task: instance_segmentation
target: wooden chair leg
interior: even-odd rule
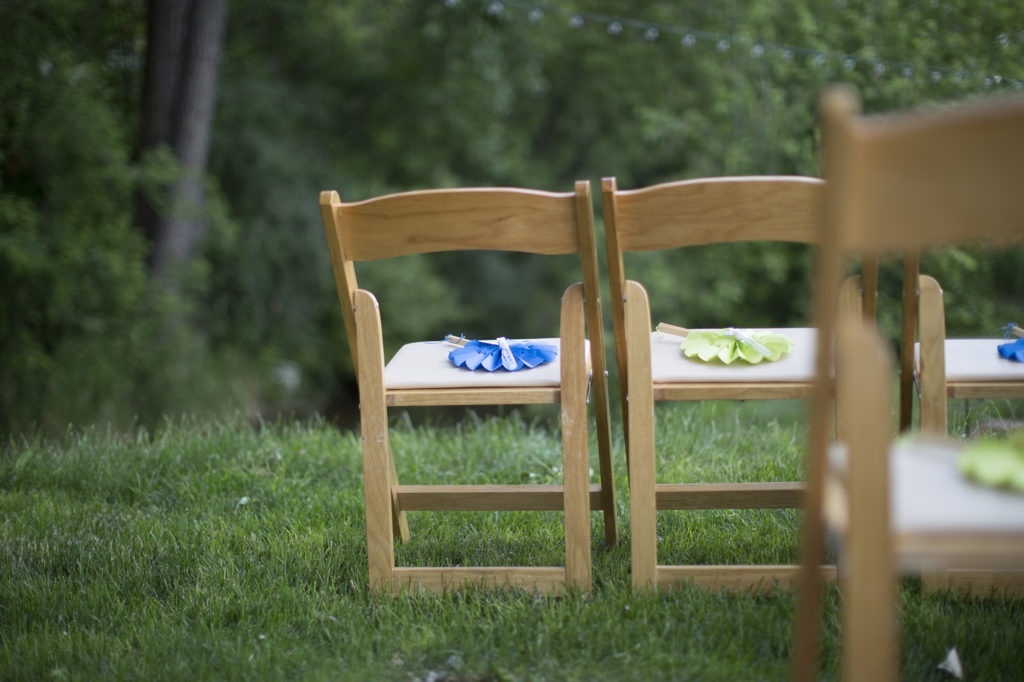
[[[836,346],[849,349],[864,345],[873,361],[861,363],[848,362],[847,354],[840,354],[837,363],[837,401],[843,405],[850,430],[848,465],[849,522],[846,537],[847,560],[843,589],[843,669],[847,680],[895,681],[898,677],[898,643],[896,574],[890,529],[889,492],[889,400],[868,398],[887,395],[890,364],[880,341],[840,329]]]
[[[901,340],[900,359],[900,376],[899,431],[903,432],[911,429],[915,389],[914,372],[915,368],[914,349],[916,338],[919,260],[918,251],[905,253],[903,279]]]
[[[616,502],[614,484],[614,475],[612,459],[612,447],[610,417],[606,378],[602,379],[594,378],[595,389],[594,393],[596,408],[596,421],[599,468],[599,473],[601,484],[601,507],[603,514],[606,544],[610,546],[616,545],[618,541],[618,531],[616,513]]]
[[[401,509],[396,495],[393,493],[397,490],[399,483],[389,438],[387,430],[385,428],[385,447],[387,456],[388,468],[388,475],[389,487],[392,492],[391,497],[391,512],[393,529],[393,533],[404,543],[410,539],[410,534],[406,512]]]
[[[566,583],[568,587],[587,591],[591,586],[591,557],[589,479],[586,395],[587,389],[586,368],[584,352],[583,287],[578,284],[569,288],[563,297],[561,316],[563,343],[561,354],[561,418],[563,447],[563,494],[566,562]]]
[[[920,333],[920,408],[920,427],[922,431],[936,434],[944,437],[947,432],[947,394],[945,370],[945,323],[943,311],[942,291],[937,281],[928,276],[923,275],[918,277]]]
[[[361,444],[362,448],[369,579],[371,589],[381,591],[392,590],[394,567],[394,507],[391,481],[393,462],[389,451],[387,430],[388,426],[383,378],[383,354],[379,315],[375,298],[369,292],[357,290],[354,299],[360,351],[357,369],[360,395]]]
[[[653,390],[651,384],[650,331],[651,327],[648,298],[642,286],[632,281],[626,281],[625,322],[630,371],[628,379],[627,420],[629,424],[629,475],[631,522],[631,559],[633,588],[639,590],[654,589],[657,585],[657,566]]]

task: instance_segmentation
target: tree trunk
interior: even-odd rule
[[[139,196],[138,219],[152,245],[149,261],[151,273],[161,277],[191,257],[205,231],[204,184],[219,64],[227,15],[228,0],[149,0],[147,56],[140,146],[142,151],[163,145],[168,146],[182,163],[183,174],[168,188],[162,205],[166,207],[159,211],[145,196]]]

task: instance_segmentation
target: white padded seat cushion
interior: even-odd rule
[[[533,368],[512,372],[501,369],[491,372],[480,370],[474,371],[455,366],[449,359],[448,355],[456,346],[447,342],[418,342],[403,345],[385,366],[384,385],[389,389],[440,388],[521,387],[556,387],[561,384],[560,369],[561,353],[552,361]],[[560,338],[526,339],[530,342],[553,344],[560,348]],[[589,370],[589,341],[586,342],[587,365]]]
[[[893,529],[902,534],[937,532],[943,530],[984,532],[1019,532],[1024,539],[1024,494],[1000,490],[973,483],[961,475],[957,467],[958,448],[953,444],[920,438],[897,443],[893,448],[890,461]]]
[[[765,382],[801,382],[813,380],[816,345],[816,330],[812,328],[765,328],[752,331],[769,331],[783,334],[794,341],[790,352],[778,361],[751,364],[738,360],[728,365],[718,362],[706,362],[685,357],[680,349],[682,338],[656,331],[651,333],[652,383],[697,382],[733,382],[742,381]]]
[[[892,531],[902,549],[899,562],[904,570],[912,570],[943,565],[949,568],[960,566],[977,568],[977,546],[967,550],[958,557],[948,554],[937,563],[929,548],[941,546],[954,548],[958,539],[1001,538],[996,562],[1001,564],[1010,555],[1024,558],[1024,494],[983,486],[966,479],[957,468],[959,445],[925,436],[917,436],[896,442],[889,452],[890,490],[890,514]],[[844,444],[834,444],[829,451],[830,476],[826,483],[825,510],[830,522],[842,529],[848,526],[845,492],[840,482],[845,476],[848,452]]]
[[[1011,341],[1001,339],[946,339],[945,344],[945,361],[947,382],[968,381],[1011,381],[1024,382],[1024,363],[1008,360],[998,355],[997,346]],[[915,346],[915,368],[919,368],[920,345],[918,342]]]

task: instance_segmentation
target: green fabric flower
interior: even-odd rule
[[[1016,432],[1007,439],[989,439],[978,441],[961,452],[958,462],[961,473],[983,485],[1008,488],[1024,493],[1024,432]]]
[[[697,358],[705,362],[716,360],[728,365],[739,359],[749,364],[755,364],[765,361],[777,361],[791,350],[793,341],[784,335],[771,332],[757,332],[729,328],[721,330],[694,330],[690,332],[680,346],[685,357]]]

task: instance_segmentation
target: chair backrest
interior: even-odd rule
[[[822,181],[815,178],[792,176],[750,176],[713,178],[676,181],[633,190],[618,190],[615,178],[605,178],[603,182],[604,215],[609,234],[615,239],[619,252],[638,252],[714,243],[746,241],[778,241],[813,243],[818,239]]]
[[[1024,239],[1024,99],[993,100],[933,110],[862,117],[858,97],[847,86],[829,89],[822,98],[825,186],[824,228],[815,282],[815,320],[820,329],[835,329],[835,295],[842,259],[853,254],[898,254],[940,245],[974,242],[1007,243]],[[823,378],[831,364],[832,344],[819,344],[818,375]],[[817,419],[812,418],[812,450],[824,447],[824,433],[815,433]]]
[[[459,250],[498,250],[550,255],[579,253],[581,257],[585,295],[587,299],[587,321],[592,337],[600,337],[592,331],[601,329],[596,248],[594,237],[590,182],[577,181],[574,192],[558,193],[515,188],[472,188],[413,191],[382,196],[358,202],[343,203],[336,191],[323,191],[320,196],[320,206],[348,339],[354,362],[358,352],[353,311],[353,295],[358,286],[353,263],[406,255]],[[594,354],[603,353],[603,348],[593,348]]]
[[[859,101],[850,89],[836,87],[823,97],[824,169],[827,182],[827,221],[840,253],[889,253],[978,240],[1001,242],[1019,240],[1024,231],[1024,99],[993,100],[951,108],[868,117],[859,116]]]

